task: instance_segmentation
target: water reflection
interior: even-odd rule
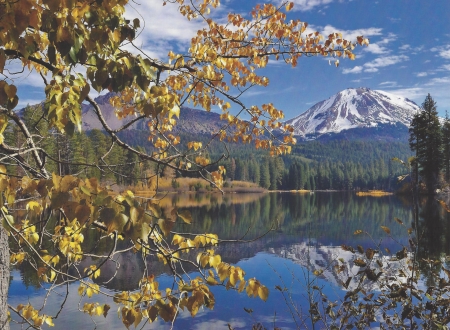
[[[101,271],[99,277],[94,278],[94,282],[106,288],[116,291],[129,291],[137,289],[145,271],[145,263],[141,255],[134,252],[131,249],[124,252],[118,253],[113,256],[109,259],[100,258],[96,259],[89,257],[82,260],[72,272],[76,271],[81,273],[91,265],[95,265],[100,268]]]
[[[217,233],[222,240],[252,240],[262,235],[259,239],[246,243],[225,243],[216,248],[225,262],[234,263],[250,258],[263,251],[296,260],[302,259],[293,251],[298,250],[298,245],[306,244],[317,251],[344,244],[353,245],[372,246],[382,240],[382,246],[394,249],[396,244],[387,238],[380,226],[389,226],[393,237],[397,238],[399,242],[407,242],[405,228],[395,223],[394,218],[402,219],[406,226],[410,226],[413,218],[411,204],[392,195],[378,198],[366,197],[357,197],[350,193],[319,193],[312,194],[278,193],[262,194],[171,194],[161,200],[160,205],[163,215],[169,217],[173,208],[186,209],[190,211],[194,220],[191,225],[178,222],[172,230],[179,232],[208,233]],[[109,260],[88,257],[81,262],[77,271],[81,272],[91,264],[101,265],[101,276],[95,281],[110,289],[119,291],[137,289],[141,277],[145,271],[156,276],[170,272],[169,267],[163,265],[151,256],[144,259],[137,253],[129,250],[122,253],[117,253]],[[434,214],[433,226],[428,227],[426,223],[420,221],[427,244],[421,249],[426,253],[434,253],[434,249],[440,249],[440,240],[434,236],[441,235],[443,231],[436,220],[439,214]],[[86,235],[83,249],[99,255],[108,255],[112,247],[103,242],[99,245],[99,231],[91,231]],[[20,269],[25,285],[40,286],[34,271],[21,265]],[[423,213],[437,212],[438,208],[431,202],[424,204]],[[369,232],[370,236],[356,236],[352,234],[359,229]],[[120,250],[127,249],[127,243],[122,241],[116,249]]]
[[[272,290],[280,281],[268,264],[283,268],[283,264],[290,269],[282,275],[289,277],[294,273],[299,277],[318,269],[325,269],[322,279],[332,286],[341,284],[351,273],[336,273],[334,269],[326,266],[340,257],[349,265],[347,269],[351,272],[351,256],[339,248],[343,244],[355,246],[360,245],[365,248],[377,246],[381,249],[388,249],[394,252],[409,243],[407,229],[411,227],[418,229],[419,237],[418,252],[420,258],[440,256],[450,252],[450,235],[449,214],[433,199],[418,200],[418,212],[414,212],[414,204],[408,199],[394,196],[374,197],[358,197],[350,193],[319,193],[312,194],[277,193],[263,194],[172,194],[161,200],[160,205],[163,214],[169,217],[173,208],[190,211],[194,220],[191,225],[177,222],[173,230],[177,232],[216,233],[223,239],[231,240],[235,239],[252,240],[266,233],[262,238],[244,243],[225,243],[216,248],[224,261],[242,266],[250,277],[256,276]],[[125,251],[112,256],[111,260],[90,257],[83,260],[74,271],[81,272],[91,264],[102,265],[100,277],[96,278],[95,282],[113,291],[136,290],[142,276],[151,274],[170,280],[170,269],[151,256],[143,257],[129,249],[126,242],[122,242],[116,249]],[[220,300],[233,301],[232,305],[227,305],[228,311],[202,313],[194,319],[181,319],[181,324],[191,325],[196,322],[208,322],[213,319],[230,320],[242,311],[244,306],[255,306],[268,315],[281,306],[275,293],[269,299],[267,304],[262,305],[254,300],[250,301],[245,296],[236,298],[237,294],[219,289],[214,292],[219,306]],[[84,250],[106,255],[112,248],[106,244],[99,245],[99,232],[93,231],[85,237]],[[19,269],[24,285],[39,287],[39,282],[33,272],[22,265]],[[354,235],[355,230],[365,230],[369,235]],[[389,227],[392,239],[379,226]],[[289,316],[279,324],[289,326]],[[400,225],[394,218],[400,219],[405,225]],[[197,253],[193,253],[186,258],[195,258]],[[21,295],[15,295],[14,299],[20,301]],[[195,269],[184,268],[189,273]],[[240,310],[237,314],[233,308]]]

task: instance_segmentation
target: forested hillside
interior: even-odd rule
[[[291,155],[276,158],[268,156],[267,151],[255,151],[249,144],[231,143],[224,144],[218,141],[211,141],[210,134],[179,132],[181,141],[194,140],[206,145],[210,143],[205,156],[212,160],[228,155],[211,169],[222,164],[226,169],[227,185],[231,185],[234,180],[254,182],[264,188],[272,190],[325,189],[350,190],[357,189],[386,189],[391,190],[396,187],[396,177],[404,173],[404,168],[390,160],[394,157],[406,160],[411,154],[408,144],[404,139],[381,141],[368,138],[343,139],[343,135],[323,138],[319,140],[298,142]],[[59,175],[76,174],[81,177],[95,177],[105,182],[114,182],[120,185],[135,185],[146,186],[149,177],[156,175],[173,179],[187,175],[182,171],[176,171],[139,160],[135,154],[111,144],[110,139],[101,130],[93,129],[74,134],[71,138],[48,129],[45,121],[41,120],[42,112],[40,105],[23,109],[22,114],[25,121],[38,132],[46,132],[53,135],[54,139],[44,139],[45,143],[44,147],[53,158],[46,160],[50,169]],[[152,152],[147,131],[134,129],[121,132],[120,137],[131,145],[146,152]],[[6,133],[8,143],[19,148],[26,140],[17,129]],[[23,175],[23,170],[17,166],[8,170],[17,175]],[[98,164],[100,167],[90,167],[85,164]],[[57,166],[55,160],[64,162]],[[103,159],[98,156],[103,155],[110,150]],[[181,143],[180,150],[184,150]]]

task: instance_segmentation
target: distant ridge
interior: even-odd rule
[[[180,116],[177,120],[177,124],[174,128],[175,133],[181,132],[201,134],[212,134],[219,131],[226,122],[220,119],[220,114],[186,107],[181,107]],[[114,109],[108,100],[115,94],[109,93],[108,94],[99,96],[95,100],[100,107],[103,115],[106,121],[112,129],[117,129],[133,119],[133,116],[129,116],[121,120],[116,117]],[[83,104],[82,129],[87,131],[93,129],[103,129],[102,125],[89,104]],[[132,125],[129,129],[148,130],[147,124],[148,120],[142,120]]]
[[[350,140],[372,139],[390,141],[408,141],[408,128],[413,117],[421,108],[411,100],[382,91],[365,88],[349,88],[338,93],[325,100],[318,103],[300,115],[285,122],[294,127],[294,133],[300,141],[317,139],[324,140],[337,140],[341,139]],[[218,113],[185,107],[181,107],[180,116],[177,120],[177,124],[174,128],[174,134],[184,133],[190,135],[198,135],[210,136],[216,133],[226,125],[227,121],[221,120]],[[132,120],[135,116],[129,116],[121,120],[117,119],[114,109],[108,100],[115,94],[110,93],[96,97],[95,101],[100,107],[105,120],[112,129],[117,129]],[[102,129],[102,125],[90,105],[82,103],[82,130],[87,131],[94,129]],[[148,131],[147,120],[142,120],[130,126],[128,130]]]

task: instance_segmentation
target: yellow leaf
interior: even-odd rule
[[[95,310],[95,314],[98,316],[102,315],[103,314],[103,310],[102,306],[96,306]]]
[[[185,239],[185,238],[177,234],[176,233],[173,237],[172,242],[173,244],[178,245],[186,240]]]
[[[54,325],[52,317],[48,316],[45,318],[45,323],[50,326],[53,327]]]
[[[35,201],[31,201],[27,203],[26,209],[35,213],[35,214],[39,214],[42,210],[43,209],[41,205],[37,202]]]
[[[169,118],[170,118],[175,115],[178,119],[180,115],[180,109],[178,105],[176,105],[170,110],[169,114]]]
[[[242,281],[242,279],[239,285],[238,290],[239,293],[243,292],[244,288],[245,290],[246,281]]]
[[[209,259],[209,263],[212,267],[217,268],[217,267],[221,262],[221,256],[219,255],[214,255],[216,256],[211,256]]]
[[[390,233],[390,229],[389,228],[385,226],[381,226],[381,227],[383,230],[384,231],[389,235]]]
[[[9,99],[13,99],[17,92],[17,87],[14,85],[9,85],[7,84],[4,88],[4,90],[7,95]]]
[[[262,285],[258,288],[258,296],[264,301],[268,300],[269,292],[268,288]]]
[[[191,211],[186,210],[182,210],[184,211],[177,212],[177,214],[185,223],[190,224],[191,224],[192,220],[192,216],[190,212]]]

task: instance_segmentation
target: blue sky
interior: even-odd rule
[[[322,57],[308,58],[301,58],[296,69],[281,63],[270,64],[263,72],[270,80],[270,85],[266,88],[252,89],[242,98],[247,105],[271,102],[278,108],[284,111],[287,120],[303,112],[316,103],[327,98],[343,89],[351,87],[365,87],[382,90],[409,98],[420,105],[429,92],[437,102],[438,110],[442,116],[450,107],[450,0],[426,0],[294,0],[295,5],[293,11],[289,12],[288,19],[298,19],[308,22],[310,28],[327,35],[333,32],[343,32],[344,38],[355,40],[357,35],[363,35],[370,40],[370,47],[356,47],[355,52],[357,57],[355,61],[344,59],[337,68]],[[127,15],[132,18],[142,15],[145,21],[145,28],[139,37],[138,43],[147,53],[156,58],[166,58],[168,51],[172,49],[179,50],[187,49],[190,39],[203,24],[199,21],[188,21],[177,12],[177,5],[169,4],[162,6],[162,0],[141,0],[141,3],[132,3]],[[33,73],[16,79],[15,83],[19,86],[20,106],[38,103],[43,97],[41,78]],[[222,20],[229,11],[247,15],[256,4],[265,1],[245,0],[222,0],[221,7],[210,14],[217,20]],[[273,0],[272,3],[279,4],[280,0]]]
[[[370,39],[370,46],[355,48],[356,60],[341,60],[339,68],[328,65],[327,61],[320,58],[304,58],[294,70],[280,65],[270,69],[269,77],[271,82],[268,93],[258,95],[258,99],[271,100],[290,118],[303,112],[316,103],[327,98],[343,89],[351,87],[365,87],[382,90],[408,98],[420,105],[429,92],[436,101],[440,114],[445,116],[445,111],[450,109],[450,1],[446,0],[421,1],[389,0],[370,1],[366,0],[296,0],[295,12],[288,14],[293,18],[298,18],[309,23],[313,28],[327,35],[333,31],[341,32],[352,39],[355,35],[362,34]],[[228,2],[228,6],[238,5],[243,2],[236,0]],[[248,99],[254,101],[256,97]]]

